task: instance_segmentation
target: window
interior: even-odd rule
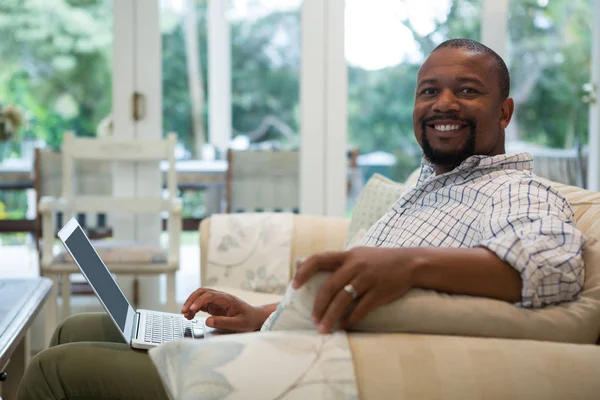
[[[263,142],[272,140],[289,145],[297,145],[299,120],[300,20],[300,0],[276,1],[236,0],[231,2],[228,12],[231,40],[231,91],[232,137],[244,135],[252,142]],[[208,119],[209,113],[208,38],[208,0],[200,0],[193,2],[162,0],[161,25],[163,45],[163,122],[165,132],[177,132],[185,148],[182,158],[200,158],[202,144],[210,142]]]
[[[590,79],[592,28],[594,10],[591,0],[569,1],[543,0],[509,0],[508,32],[509,36],[507,61],[511,76],[511,94],[515,102],[515,115],[507,133],[507,140],[519,140],[536,143],[543,146],[559,148],[571,148],[578,142],[587,144],[589,107],[583,100],[584,94],[584,86]]]

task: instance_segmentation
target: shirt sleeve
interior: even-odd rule
[[[477,245],[488,249],[519,271],[523,282],[520,306],[536,308],[573,300],[578,297],[583,288],[584,276],[583,251],[586,240],[584,234],[575,227],[573,219],[574,214],[568,202],[553,188],[543,183],[533,180],[526,179],[518,182],[509,183],[491,199],[491,204],[484,210],[480,224],[481,240]]]

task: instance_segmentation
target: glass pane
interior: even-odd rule
[[[348,123],[349,145],[359,152],[357,163],[361,178],[352,180],[347,205],[351,209],[361,186],[375,172],[398,181],[403,181],[420,165],[421,151],[414,137],[412,118],[417,71],[427,55],[439,44],[446,39],[458,37],[480,40],[480,0],[383,0],[375,2],[368,0],[346,0],[345,19],[346,28],[345,51],[348,67]]]
[[[112,31],[113,9],[111,0],[46,0],[33,2],[17,1],[3,1],[0,7],[0,57],[2,64],[0,71],[0,182],[3,188],[0,192],[0,218],[22,219],[26,216],[28,200],[32,206],[36,199],[19,190],[12,190],[11,185],[21,188],[31,185],[31,171],[35,145],[45,145],[59,149],[65,131],[71,130],[82,136],[95,136],[102,120],[110,114],[112,99]]]
[[[247,137],[254,143],[271,141],[275,145],[279,145],[295,147],[299,145],[299,79],[301,46],[300,35],[300,0],[234,0],[230,12],[232,47],[232,104],[234,136],[243,135]]]
[[[251,143],[274,141],[286,145],[298,145],[299,105],[300,34],[300,0],[275,1],[271,0],[231,0],[228,12],[231,40],[231,56],[232,124],[233,136],[247,136]],[[161,23],[163,50],[163,118],[164,132],[174,131],[178,133],[183,147],[180,152],[180,158],[202,158],[195,145],[198,140],[209,141],[208,129],[208,57],[207,48],[208,0],[161,0]],[[235,143],[243,147],[244,140],[240,137]],[[191,14],[196,23],[187,25]],[[200,91],[190,85],[201,84]],[[195,93],[196,100],[192,101]]]
[[[232,140],[230,147],[240,150],[255,149],[299,149],[299,98],[300,42],[300,0],[277,1],[273,0],[231,0],[229,5],[225,22],[229,24],[231,43],[231,86]],[[178,158],[190,168],[189,190],[184,195],[184,217],[199,218],[218,211],[224,211],[226,156],[203,151],[201,143],[210,143],[209,110],[208,32],[209,0],[161,0],[161,23],[163,51],[163,132],[173,131],[178,134],[180,142]]]
[[[511,95],[515,102],[515,115],[507,133],[507,140],[516,140],[533,142],[541,146],[560,148],[573,148],[577,142],[587,143],[589,106],[584,101],[584,86],[590,79],[592,28],[594,10],[591,0],[567,1],[545,0],[510,0],[508,27],[509,38],[507,62],[509,66],[511,77]]]

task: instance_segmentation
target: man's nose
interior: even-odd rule
[[[460,109],[457,99],[453,91],[449,90],[443,90],[440,94],[433,106],[433,111],[442,113],[451,112],[458,112]]]

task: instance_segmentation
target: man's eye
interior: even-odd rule
[[[437,91],[437,90],[433,88],[426,88],[421,91],[421,94],[428,95],[432,95],[438,92]]]
[[[478,93],[478,91],[472,88],[463,88],[461,91],[461,93],[470,94],[474,94]]]

